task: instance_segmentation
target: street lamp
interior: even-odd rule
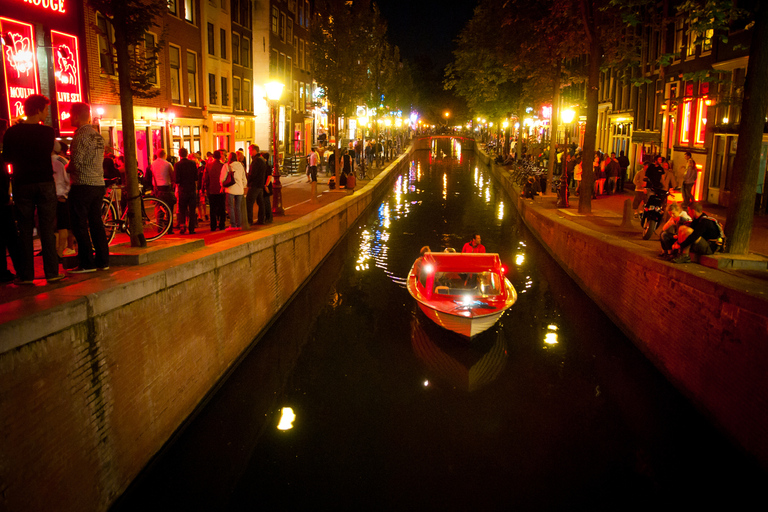
[[[278,164],[278,146],[277,123],[277,109],[284,85],[282,82],[273,81],[265,84],[266,92],[271,114],[271,121],[273,144],[273,200],[272,209],[273,213],[281,215],[285,213],[282,204],[282,195],[281,193],[282,185],[280,181],[280,174]]]

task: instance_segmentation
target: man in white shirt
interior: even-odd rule
[[[176,202],[173,186],[174,188],[173,166],[166,160],[167,155],[164,149],[160,149],[155,160],[151,165],[152,178],[155,196],[168,205],[173,212]],[[172,225],[167,234],[173,234],[173,226]]]

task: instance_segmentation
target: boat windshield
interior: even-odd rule
[[[465,273],[436,272],[434,282],[434,293],[438,295],[469,295],[473,297],[485,297],[498,296],[501,292],[502,281],[497,273],[491,272]]]

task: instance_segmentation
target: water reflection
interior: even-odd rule
[[[452,388],[470,392],[477,391],[497,379],[504,369],[508,355],[506,341],[499,328],[494,328],[472,339],[471,343],[464,338],[439,328],[419,311],[412,316],[411,325],[411,343],[414,352],[424,364],[431,381],[442,383]],[[429,378],[424,384],[430,383]]]

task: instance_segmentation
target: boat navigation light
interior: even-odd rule
[[[507,267],[503,265],[501,267],[501,274],[504,275],[507,273]]]
[[[424,266],[424,269],[426,273],[430,274],[433,272],[434,268],[431,264],[428,264]]]
[[[473,301],[472,296],[468,295],[465,295],[463,298],[463,304],[466,306],[471,305]]]

